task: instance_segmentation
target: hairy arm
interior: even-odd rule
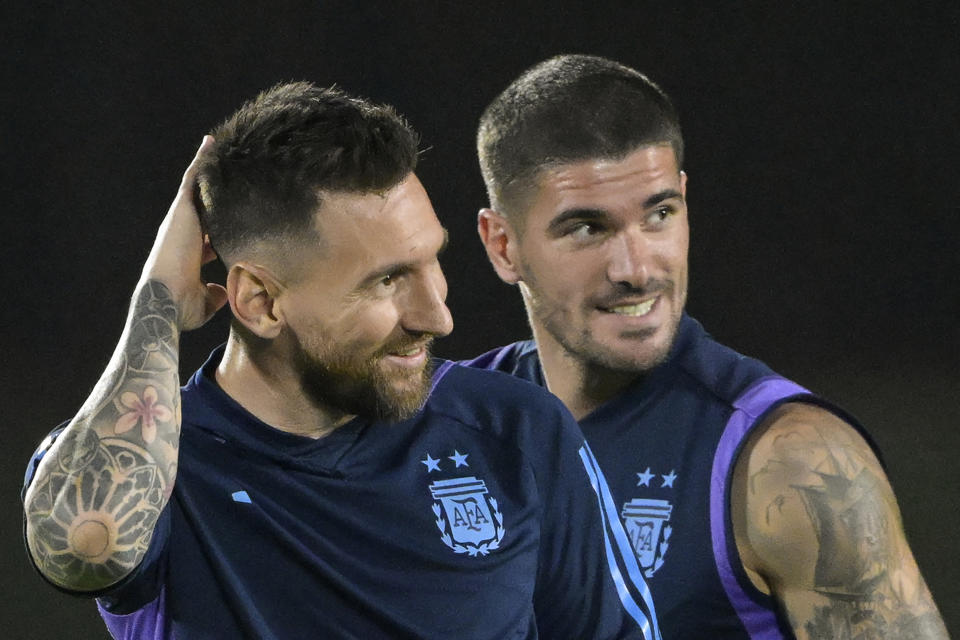
[[[56,585],[76,591],[95,591],[113,585],[134,570],[145,556],[159,516],[172,491],[176,475],[180,425],[179,361],[178,348],[180,332],[203,324],[226,300],[222,287],[201,282],[200,267],[214,256],[202,235],[192,199],[198,161],[209,143],[207,139],[184,175],[180,190],[162,225],[134,295],[125,328],[112,359],[85,404],[44,456],[24,497],[27,546],[39,570]]]
[[[943,639],[949,636],[907,543],[895,497],[884,472],[869,446],[852,427],[825,409],[799,403],[782,406],[750,441],[736,466],[731,502],[737,546],[753,581],[778,601],[798,639],[820,640],[838,638],[891,639]]]

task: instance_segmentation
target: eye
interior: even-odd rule
[[[383,276],[376,282],[377,289],[381,291],[387,291],[391,290],[396,286],[398,278],[398,274],[391,273]]]
[[[585,240],[590,239],[600,234],[603,231],[602,226],[594,222],[580,221],[570,226],[564,234],[577,240]]]
[[[657,223],[663,223],[671,214],[675,213],[675,209],[671,206],[665,205],[657,208],[652,212],[649,217],[652,222]]]

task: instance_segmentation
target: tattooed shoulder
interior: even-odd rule
[[[787,609],[788,617],[801,638],[867,637],[871,638],[938,637],[901,635],[894,631],[937,624],[937,612],[907,545],[896,501],[883,469],[869,445],[850,425],[826,410],[812,405],[788,404],[776,411],[748,444],[738,465],[736,486],[741,493],[743,518],[737,544],[749,548],[748,555]]]

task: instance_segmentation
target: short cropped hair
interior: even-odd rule
[[[478,155],[491,206],[519,223],[523,198],[530,193],[540,172],[553,166],[590,159],[620,160],[641,146],[669,143],[674,150],[679,168],[683,161],[683,143],[678,115],[668,96],[655,84],[638,71],[608,59],[585,55],[562,55],[547,60],[529,69],[494,99],[481,116],[477,139]]]
[[[249,252],[307,241],[323,241],[316,234],[315,218],[325,192],[345,192],[362,194],[385,191],[400,183],[416,167],[418,135],[391,107],[351,96],[336,88],[320,88],[306,81],[276,85],[246,103],[212,132],[215,143],[200,165],[201,223],[221,259],[228,263]]]

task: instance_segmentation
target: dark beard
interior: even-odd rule
[[[386,350],[365,361],[355,361],[345,354],[337,353],[330,357],[321,359],[309,353],[298,340],[294,363],[299,374],[304,392],[316,403],[342,412],[349,415],[356,415],[366,419],[393,422],[404,420],[412,416],[421,408],[429,392],[432,374],[432,365],[428,353],[427,366],[417,375],[415,387],[410,391],[398,392],[391,387],[391,380],[375,365]]]

